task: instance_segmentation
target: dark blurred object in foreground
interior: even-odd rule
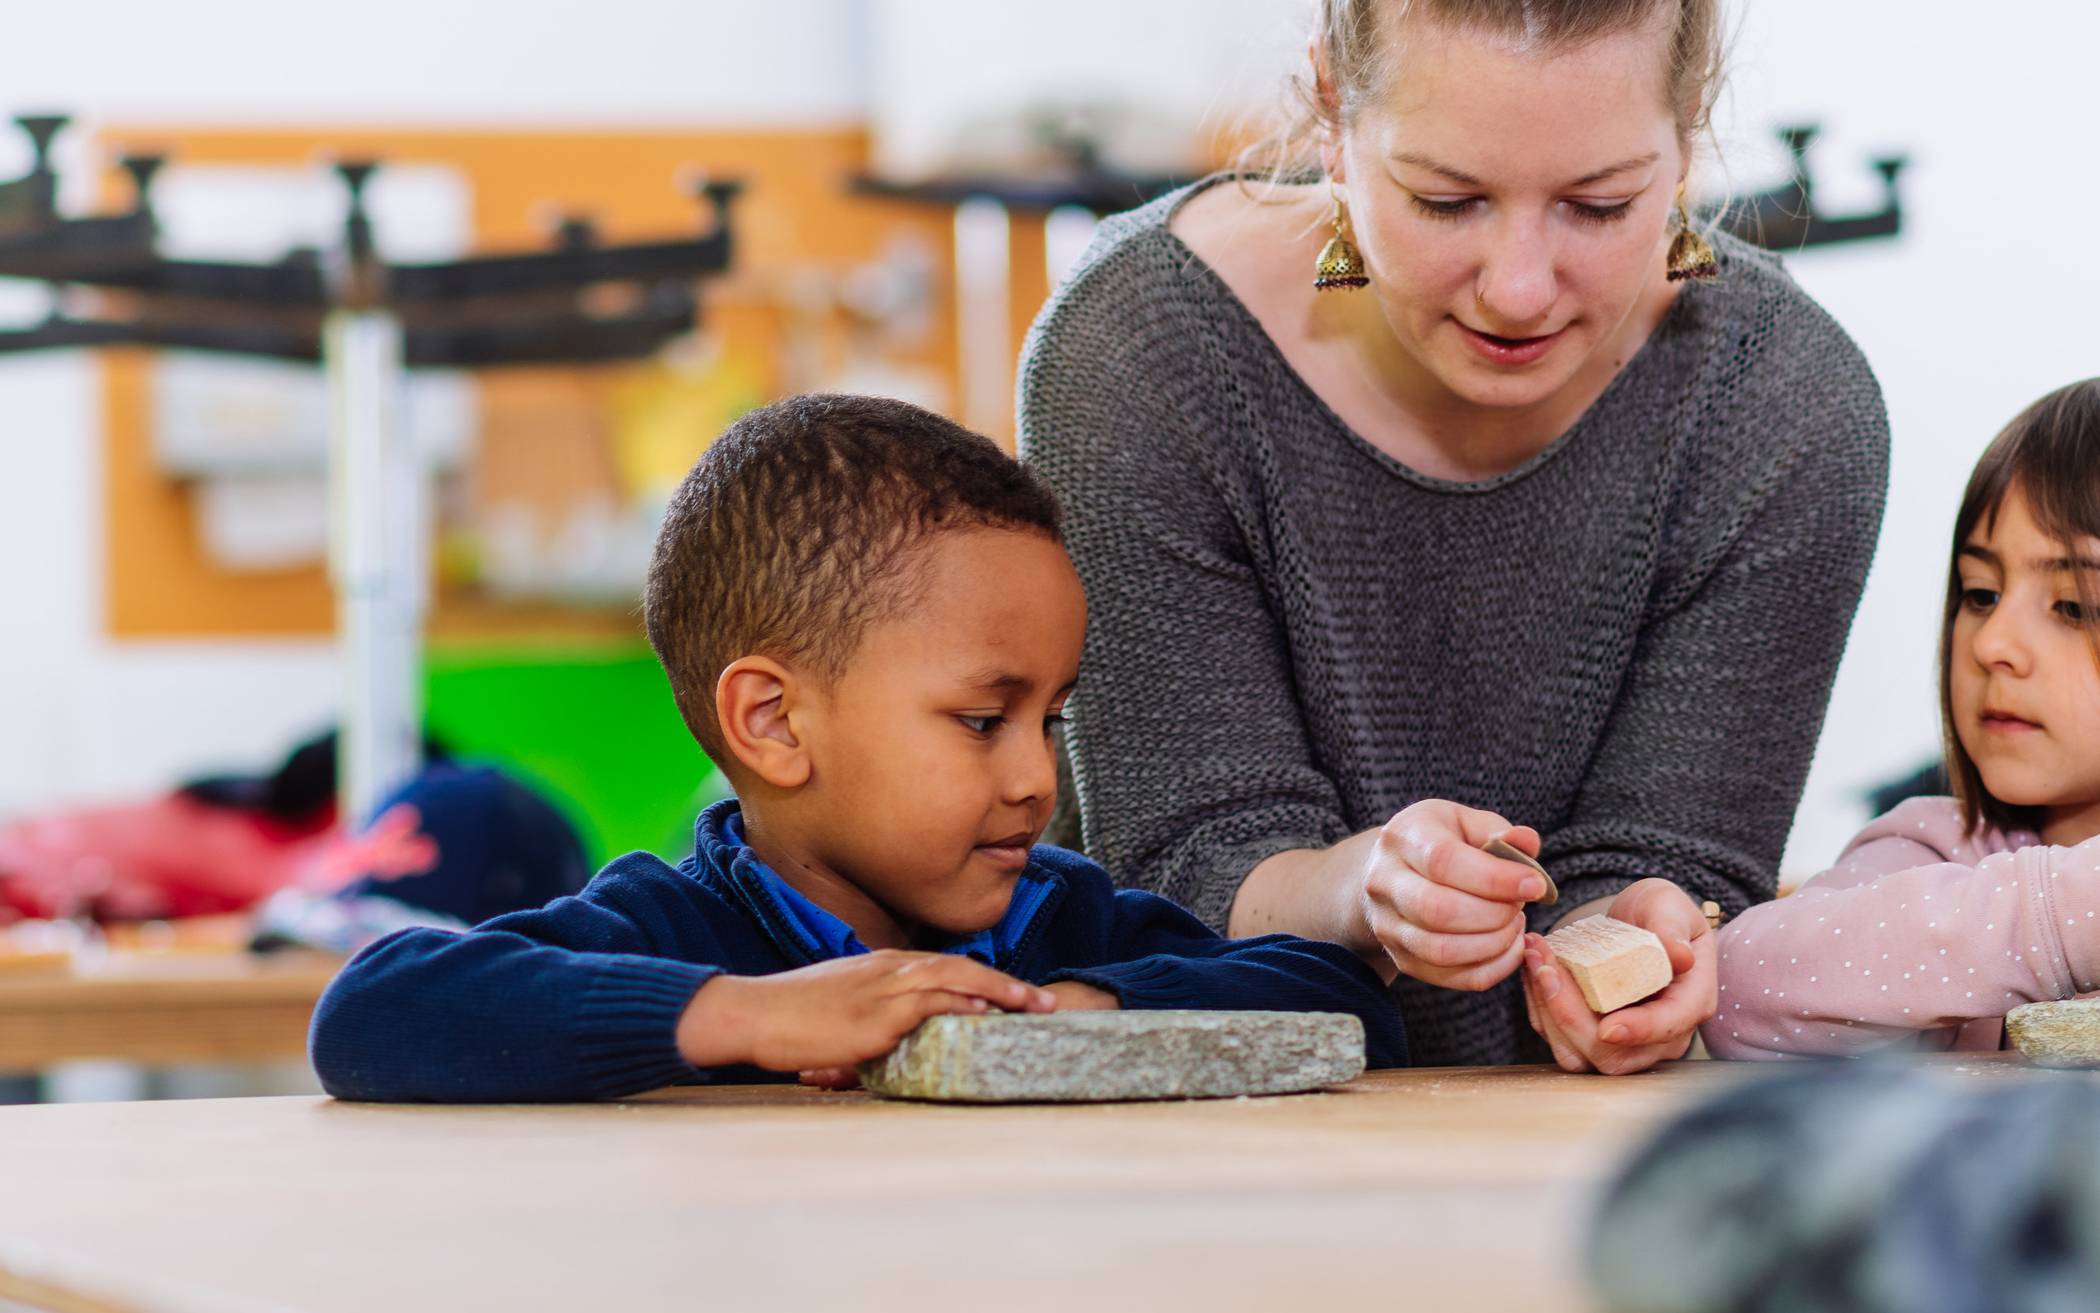
[[[2100,1308],[2100,1085],[2072,1075],[1957,1082],[1889,1062],[1819,1066],[1742,1086],[1676,1119],[1643,1147],[1608,1189],[1590,1237],[1590,1273],[1605,1306],[1627,1313],[2059,1313]]]

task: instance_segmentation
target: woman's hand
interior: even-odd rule
[[[1362,870],[1360,907],[1370,933],[1402,974],[1440,987],[1473,991],[1488,989],[1509,976],[1523,961],[1524,904],[1544,892],[1544,883],[1530,867],[1483,853],[1479,846],[1497,836],[1535,857],[1540,837],[1529,827],[1514,827],[1498,815],[1442,800],[1425,800],[1403,810],[1378,831]]]
[[[1612,901],[1605,915],[1651,930],[1661,939],[1676,974],[1671,983],[1649,1000],[1599,1017],[1591,1012],[1577,985],[1540,936],[1525,935],[1523,950],[1526,998],[1532,1027],[1548,1040],[1557,1063],[1566,1071],[1626,1074],[1645,1070],[1661,1061],[1683,1058],[1698,1027],[1718,1010],[1715,938],[1704,914],[1684,891],[1666,879],[1645,879],[1625,889]]]

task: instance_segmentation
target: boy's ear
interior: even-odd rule
[[[812,769],[806,744],[800,740],[790,717],[807,688],[806,681],[778,662],[762,656],[746,656],[730,664],[720,675],[714,692],[718,723],[728,747],[740,763],[772,788],[795,789],[808,782]]]

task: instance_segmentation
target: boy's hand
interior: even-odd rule
[[[1075,980],[1065,980],[1052,983],[1045,988],[1056,999],[1056,1011],[1085,1010],[1120,1010],[1120,998],[1113,993]]]
[[[1054,997],[1057,1011],[1084,1010],[1120,1010],[1120,1000],[1114,993],[1077,981],[1067,980],[1049,984],[1043,991]],[[801,1084],[832,1090],[857,1089],[859,1081],[856,1069],[851,1065],[801,1070],[798,1077]]]
[[[924,1019],[945,1013],[980,1013],[993,1006],[1012,1011],[1048,1012],[1058,1006],[1055,996],[960,955],[884,950],[766,976],[717,975],[701,987],[687,1006],[677,1026],[677,1045],[685,1060],[701,1068],[742,1062],[781,1072],[844,1067],[885,1054]]]

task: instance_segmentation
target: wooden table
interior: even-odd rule
[[[340,965],[338,957],[303,953],[261,957],[237,951],[186,950],[166,952],[114,951],[51,974],[0,974],[0,1070],[33,1070],[74,1059],[121,1059],[147,1064],[273,1060],[303,1054],[308,1022],[314,1005]]]
[[[1576,1253],[1590,1197],[1628,1146],[1680,1104],[1760,1069],[1694,1061],[1635,1078],[1572,1077],[1537,1067],[1376,1072],[1335,1093],[1199,1103],[984,1108],[913,1105],[783,1086],[668,1091],[613,1105],[447,1107],[366,1105],[288,1098],[0,1108],[0,1298],[70,1313],[213,1313],[440,1308],[582,1310],[1119,1310],[1290,1313],[1305,1309],[1570,1310],[1586,1308]]]

